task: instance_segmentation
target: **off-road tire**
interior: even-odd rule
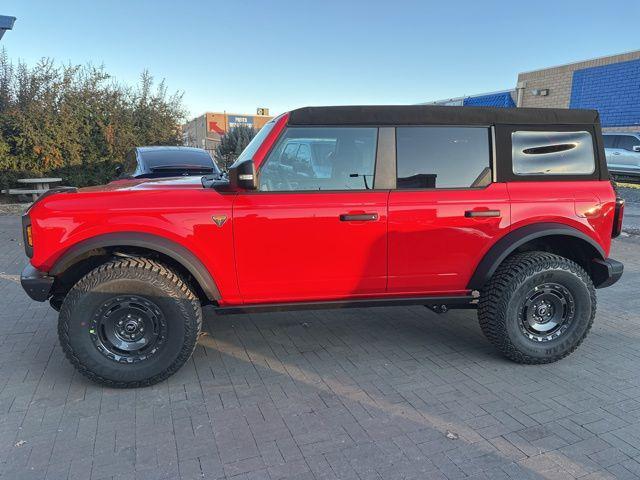
[[[478,309],[478,316],[481,329],[489,341],[506,357],[516,362],[526,364],[540,364],[558,361],[573,352],[585,338],[592,325],[596,310],[596,299],[594,286],[589,276],[581,266],[566,258],[551,253],[534,251],[512,255],[503,262],[481,292]],[[542,341],[530,339],[522,328],[523,310],[528,292],[550,282],[565,288],[572,297],[574,316],[566,328],[557,338]]]
[[[110,261],[94,269],[76,283],[65,298],[59,315],[58,334],[62,348],[70,362],[85,376],[94,381],[111,387],[126,388],[149,386],[164,380],[173,374],[189,359],[195,348],[196,342],[202,323],[201,303],[188,285],[177,273],[161,263],[141,257],[127,257]],[[156,354],[135,363],[128,363],[107,358],[96,345],[89,332],[91,323],[106,299],[117,299],[127,295],[135,295],[142,299],[149,299],[161,314],[165,326],[166,338]]]

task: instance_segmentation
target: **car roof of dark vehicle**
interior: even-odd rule
[[[204,167],[211,168],[217,171],[217,167],[210,154],[205,150],[199,148],[175,146],[145,146],[136,148],[142,158],[147,169],[176,167],[181,168],[189,167],[194,168],[200,168]]]
[[[290,111],[288,124],[293,125],[478,125],[509,124],[514,125],[579,124],[592,125],[600,122],[597,110],[536,108],[510,108],[422,105],[389,105],[387,106],[344,106],[306,107]]]

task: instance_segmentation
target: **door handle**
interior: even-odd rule
[[[465,211],[465,217],[500,217],[501,213],[500,210],[469,210]]]
[[[361,214],[341,214],[339,217],[340,221],[346,222],[349,221],[356,221],[360,222],[367,221],[374,221],[378,219],[378,213],[363,213]]]
[[[620,152],[612,152],[613,155],[620,155]]]

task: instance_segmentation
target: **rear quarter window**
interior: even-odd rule
[[[595,159],[592,135],[586,131],[564,131],[560,132],[548,131],[531,131],[519,130],[513,132],[511,136],[512,150],[512,163],[513,173],[518,176],[539,175],[588,175],[595,173]]]

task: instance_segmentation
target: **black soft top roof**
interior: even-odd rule
[[[420,105],[394,105],[392,106],[346,106],[306,107],[290,111],[288,124],[293,125],[478,125],[509,124],[513,125],[580,124],[592,125],[600,122],[597,110],[534,108],[509,108]]]

